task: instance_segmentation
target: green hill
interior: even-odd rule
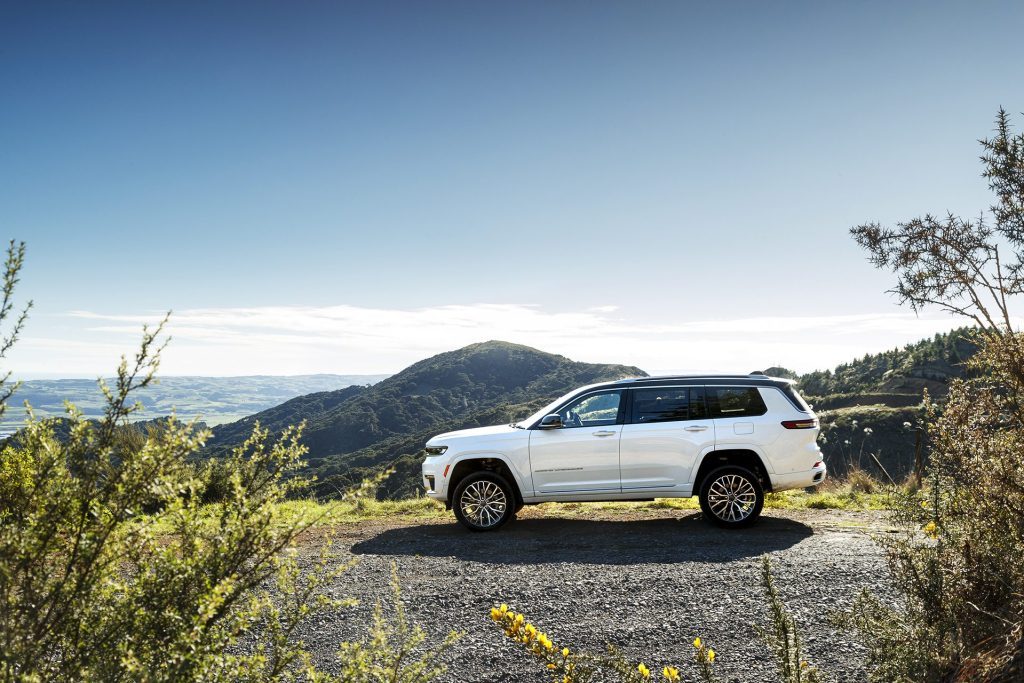
[[[932,398],[941,401],[946,395],[951,379],[968,377],[967,362],[978,349],[977,331],[973,328],[962,328],[879,354],[870,354],[831,370],[811,372],[798,378],[798,387],[820,417],[824,436],[821,447],[832,474],[842,476],[852,468],[861,468],[883,478],[871,455],[875,456],[890,475],[898,481],[912,472],[918,438],[917,428],[921,422],[923,391],[927,390]]]
[[[561,394],[581,385],[633,376],[646,376],[639,368],[619,365],[583,363],[520,345],[491,340],[428,358],[370,387],[357,387],[300,397],[236,422],[215,427],[205,452],[218,457],[246,439],[255,420],[275,432],[304,419],[308,422],[303,441],[308,447],[307,472],[318,476],[318,492],[327,495],[343,489],[370,471],[398,461],[401,471],[385,486],[393,495],[414,492],[420,477],[407,466],[410,458],[420,458],[423,443],[434,434],[454,428],[506,422],[525,415]]]
[[[817,371],[805,374],[798,379],[804,394],[820,397],[847,394],[864,394],[921,395],[923,388],[935,394],[944,395],[950,379],[966,376],[965,362],[978,350],[975,328],[961,328],[879,354],[869,354],[860,359],[837,366],[834,370]]]

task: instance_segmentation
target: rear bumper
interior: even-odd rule
[[[827,467],[823,461],[819,461],[809,470],[784,474],[778,474],[772,475],[772,487],[774,491],[780,491],[790,489],[813,487],[824,482],[827,477]]]

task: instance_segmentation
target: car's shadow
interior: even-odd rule
[[[783,518],[765,517],[748,529],[728,530],[712,526],[697,513],[688,516],[616,521],[563,518],[517,519],[496,532],[472,533],[456,523],[435,523],[389,529],[351,546],[352,553],[392,556],[437,556],[484,563],[523,564],[559,563],[632,564],[699,562],[726,562],[789,548],[812,535],[812,529],[805,524]]]

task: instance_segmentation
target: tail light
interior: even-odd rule
[[[802,419],[800,420],[792,420],[782,421],[781,424],[785,429],[810,429],[817,428],[819,424],[817,419]]]

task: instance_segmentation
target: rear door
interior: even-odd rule
[[[768,416],[768,408],[758,388],[753,386],[706,386],[709,413],[714,420],[718,448],[743,448],[758,444],[765,444],[775,440],[778,436],[779,423],[777,419]]]
[[[623,492],[648,490],[651,494],[685,492],[689,489],[693,467],[702,452],[715,445],[715,427],[707,412],[704,387],[699,386],[631,388],[631,407],[627,423],[623,426],[620,444],[620,467]]]
[[[587,494],[602,492],[618,492],[620,488],[619,463],[619,441],[625,409],[623,389],[593,391],[574,399],[556,411],[561,416],[564,426],[556,429],[530,429],[530,460],[536,495],[556,494],[560,495]]]

